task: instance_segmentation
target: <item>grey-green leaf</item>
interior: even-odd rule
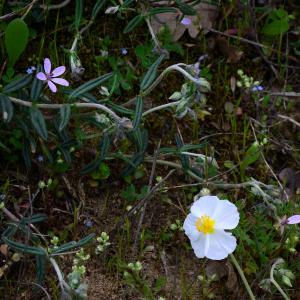
[[[60,118],[59,131],[62,131],[67,125],[70,119],[71,113],[71,106],[70,104],[66,104],[60,108]]]
[[[40,136],[43,140],[47,141],[48,137],[48,133],[44,117],[40,110],[36,108],[30,108],[30,115],[32,124],[35,129]]]
[[[0,94],[0,110],[2,114],[2,119],[3,117],[4,122],[9,123],[11,120],[13,116],[14,108],[13,110],[13,105],[10,99],[6,95],[2,94]]]
[[[7,94],[13,92],[17,91],[26,86],[30,83],[32,79],[32,75],[25,75],[11,82],[3,88],[3,92]]]
[[[142,81],[140,85],[140,89],[143,91],[147,89],[152,83],[156,77],[158,67],[160,63],[161,63],[165,56],[165,54],[162,54],[151,66],[147,72],[144,76]]]
[[[69,98],[75,98],[93,89],[109,79],[110,78],[111,78],[113,74],[112,73],[108,73],[97,78],[91,80],[83,84],[74,90],[72,92],[69,96]]]
[[[128,23],[123,32],[126,33],[128,33],[138,26],[144,19],[144,17],[140,15],[135,16],[129,23]]]
[[[43,85],[43,81],[40,80],[36,77],[34,77],[34,79],[32,83],[31,91],[30,92],[30,96],[32,101],[36,101],[39,97],[41,93]],[[37,69],[37,72],[39,72],[41,71],[41,67],[40,65]]]
[[[79,28],[82,16],[83,8],[83,4],[82,0],[76,0],[75,13],[75,27],[77,31]]]

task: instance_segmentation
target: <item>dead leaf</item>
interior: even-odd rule
[[[212,28],[215,21],[219,13],[218,6],[210,4],[204,3],[200,3],[200,4],[193,6],[197,13],[197,15],[193,16],[189,16],[191,23],[190,25],[186,25],[179,23],[183,15],[178,9],[177,12],[162,13],[155,15],[151,21],[151,25],[155,34],[159,33],[162,28],[166,25],[169,29],[174,41],[178,41],[182,36],[187,29],[190,36],[195,39],[202,29],[206,34],[208,31],[208,29]],[[163,2],[158,2],[161,4]]]
[[[227,57],[227,62],[230,63],[237,63],[241,58],[243,54],[243,51],[240,51],[237,47],[230,45],[229,44],[226,38],[222,37],[217,37],[216,40],[216,44],[218,48],[219,51],[226,57]]]
[[[287,201],[293,196],[296,194],[298,194],[298,190],[300,187],[300,174],[295,171],[294,169],[290,168],[283,168],[285,169],[281,170],[278,176],[282,183],[283,183],[284,189],[287,195],[288,195],[288,199],[286,199],[286,196],[284,192],[282,196],[283,197],[285,201]]]
[[[0,252],[5,256],[9,255],[8,254],[8,245],[4,244],[3,243],[0,247]]]
[[[215,278],[215,280],[219,280],[226,276],[227,272],[227,270],[225,266],[224,261],[214,261],[212,260],[208,262],[205,268],[205,272],[207,277],[210,278],[214,276]]]
[[[227,279],[226,286],[229,291],[234,291],[236,290],[238,286],[237,282],[237,278],[236,274],[232,265],[229,261],[226,262],[227,272]]]

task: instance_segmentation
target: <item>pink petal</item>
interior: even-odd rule
[[[36,78],[43,81],[47,80],[47,76],[42,72],[40,72],[36,74]]]
[[[44,61],[44,70],[46,74],[50,74],[51,72],[51,62],[49,58],[45,58]]]
[[[300,223],[300,215],[294,215],[292,216],[287,219],[287,224],[296,224]]]
[[[56,93],[57,92],[57,88],[49,79],[48,82],[47,82],[50,89],[53,93]]]
[[[61,75],[65,72],[66,68],[65,66],[60,66],[56,68],[52,71],[51,76],[52,77],[56,77]]]
[[[51,81],[57,84],[65,86],[69,86],[69,82],[66,80],[62,78],[51,78]]]

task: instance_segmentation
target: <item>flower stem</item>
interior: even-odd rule
[[[92,108],[101,110],[109,114],[116,122],[120,122],[121,118],[117,114],[107,107],[101,104],[97,103],[81,103],[80,102],[71,104],[73,106],[79,108]],[[59,109],[65,105],[66,104],[52,104],[38,103],[34,104],[31,102],[15,98],[16,97],[9,97],[11,101],[17,104],[22,105],[27,107],[31,107],[34,106],[41,109]],[[83,100],[85,100],[84,97]]]
[[[233,254],[230,254],[231,259],[237,270],[241,278],[248,293],[251,300],[255,300],[256,299],[251,289],[251,288],[248,283],[243,271]]]
[[[285,300],[290,300],[289,296],[286,294],[274,278],[274,272],[275,268],[278,264],[282,263],[282,259],[278,259],[272,266],[270,273],[270,280],[272,283],[277,289]]]
[[[157,106],[146,111],[141,115],[144,117],[149,114],[156,111],[164,109],[169,107],[176,106],[178,105],[180,101],[175,101],[177,102],[173,102],[165,104],[158,106]]]

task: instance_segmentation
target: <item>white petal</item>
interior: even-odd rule
[[[208,236],[201,233],[199,233],[199,236],[197,240],[191,240],[191,245],[197,258],[201,258],[205,257],[205,249],[207,242],[207,238]]]
[[[188,214],[184,222],[183,227],[184,230],[186,235],[188,236],[191,241],[196,240],[199,238],[200,234],[201,233],[197,230],[196,225],[197,217],[193,216],[192,214]]]
[[[214,234],[209,235],[209,244],[204,254],[207,258],[215,260],[220,260],[225,258],[235,250],[236,246],[236,238],[230,233],[228,233],[223,230],[216,230]]]
[[[212,216],[216,208],[219,201],[220,201],[218,197],[214,196],[202,196],[204,197],[200,197],[197,201],[196,200],[193,204],[191,208],[191,213],[198,218],[204,215]]]
[[[233,229],[238,225],[239,221],[239,213],[236,206],[232,203],[227,200],[219,200],[212,216],[210,217],[216,222],[215,224],[215,228],[220,229]]]

